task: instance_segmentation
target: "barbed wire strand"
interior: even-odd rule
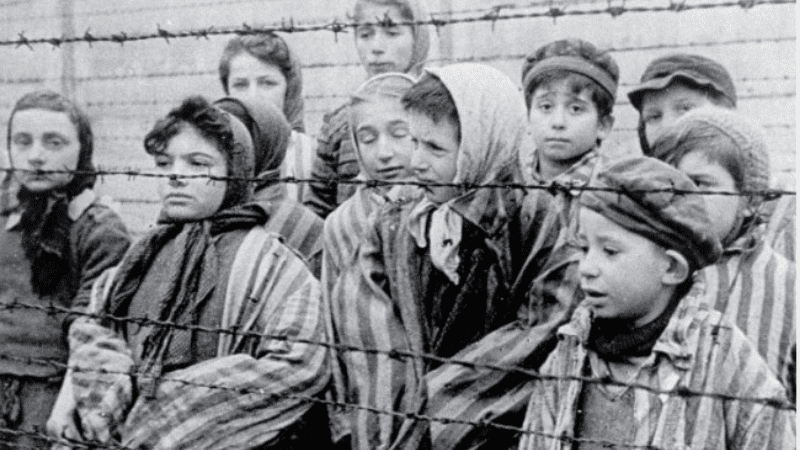
[[[307,183],[361,185],[369,187],[396,186],[410,186],[422,188],[439,187],[455,187],[465,189],[545,190],[553,193],[560,192],[575,193],[587,191],[637,194],[660,193],[671,193],[675,195],[705,195],[750,197],[759,196],[772,199],[785,195],[796,195],[796,191],[775,189],[728,191],[699,190],[680,189],[675,187],[650,189],[623,189],[588,185],[577,182],[562,182],[554,180],[535,184],[515,182],[507,183],[458,183],[422,182],[415,180],[391,180],[393,181],[350,179],[306,179],[291,177],[285,177],[272,180],[273,183],[286,183],[303,184]],[[137,177],[174,180],[179,179],[190,180],[203,179],[209,182],[224,181],[243,181],[253,183],[261,183],[265,181],[257,176],[249,177],[225,176],[206,174],[187,174],[183,175],[166,173],[150,172],[134,168],[106,170],[99,167],[94,170],[37,170],[7,167],[0,167],[0,173],[25,173],[41,175],[54,174],[95,175],[102,183],[105,176],[123,176],[133,179]]]
[[[433,15],[428,19],[405,21],[392,21],[388,15],[373,22],[357,22],[350,19],[342,20],[335,18],[328,22],[316,24],[296,24],[294,18],[284,19],[279,23],[263,26],[252,26],[245,23],[240,26],[219,28],[212,26],[200,29],[195,29],[171,31],[158,25],[156,31],[140,33],[121,31],[110,34],[95,35],[88,29],[80,36],[69,36],[34,38],[27,37],[24,32],[19,32],[16,39],[0,40],[0,46],[26,47],[32,50],[34,45],[48,45],[57,48],[64,44],[84,42],[90,45],[97,43],[113,43],[120,44],[160,39],[168,43],[172,40],[190,38],[206,39],[212,36],[233,35],[255,35],[273,32],[294,33],[328,31],[333,33],[334,39],[338,39],[338,35],[363,25],[390,26],[408,25],[417,26],[427,25],[434,26],[437,30],[448,25],[487,22],[494,24],[499,21],[535,18],[549,18],[554,20],[568,16],[580,16],[609,15],[615,18],[627,13],[664,12],[668,11],[679,12],[737,7],[747,9],[757,6],[795,4],[797,0],[763,0],[759,2],[738,0],[716,3],[706,3],[690,4],[673,2],[664,6],[638,6],[630,7],[623,5],[592,9],[567,11],[559,7],[553,6],[543,11],[504,14],[499,10],[494,8],[480,14],[469,16],[444,18]]]
[[[739,401],[766,405],[778,409],[795,410],[795,405],[772,398],[754,397],[740,397],[727,394],[698,391],[683,387],[672,389],[663,389],[640,383],[619,381],[609,377],[570,376],[544,374],[523,367],[492,364],[442,357],[434,354],[397,350],[385,350],[359,347],[345,344],[290,337],[285,335],[273,335],[254,332],[246,332],[235,329],[208,327],[184,324],[140,316],[117,316],[106,313],[91,313],[73,310],[56,304],[40,305],[15,300],[10,303],[0,303],[0,310],[11,311],[17,309],[34,310],[53,315],[71,315],[75,317],[84,317],[100,321],[107,320],[118,324],[134,324],[141,327],[148,326],[239,337],[244,337],[319,346],[339,352],[358,352],[386,356],[393,359],[421,359],[441,364],[459,365],[474,370],[483,369],[518,374],[534,379],[546,381],[571,381],[627,387],[644,390],[653,394],[686,397],[707,397],[724,401]],[[64,364],[51,360],[28,358],[22,358],[20,361],[45,365]],[[0,354],[0,359],[19,358]],[[718,325],[717,329],[725,329],[730,327]]]
[[[796,36],[781,36],[777,37],[740,38],[724,41],[689,42],[683,43],[663,43],[639,46],[609,47],[604,51],[615,52],[647,51],[686,48],[713,47],[720,46],[791,42],[796,42]],[[74,79],[80,83],[95,81],[103,81],[136,79],[208,76],[217,78],[219,74],[217,67],[205,70],[184,70],[122,74],[107,74],[78,76]],[[453,58],[433,58],[426,60],[431,63],[478,62],[486,62],[508,60],[520,60],[526,57],[526,53],[508,53],[504,54],[481,56],[469,56]],[[60,81],[61,77],[22,76],[14,77],[0,78],[0,84],[28,84],[43,83],[49,81]],[[343,67],[360,67],[360,62],[354,61],[346,62],[320,62],[303,64],[302,69],[325,69]],[[795,75],[776,76],[772,75],[760,77],[744,77],[735,79],[736,82],[771,81],[788,81],[796,79]],[[621,87],[639,84],[636,81],[620,83]],[[304,98],[315,98],[315,96],[307,96]]]

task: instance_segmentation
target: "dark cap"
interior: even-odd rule
[[[637,110],[641,111],[641,105],[643,94],[647,91],[656,91],[664,89],[677,79],[685,80],[697,85],[710,88],[722,95],[731,102],[732,106],[736,107],[736,90],[732,78],[726,69],[716,61],[699,55],[689,54],[672,54],[653,60],[645,70],[640,80],[640,84],[628,93],[631,103]]]
[[[722,250],[720,241],[712,231],[703,196],[691,193],[698,190],[697,186],[684,174],[668,164],[650,157],[632,157],[617,160],[601,168],[590,186],[609,189],[585,191],[580,197],[580,205],[597,212],[613,222],[630,231],[639,234],[665,248],[675,250],[685,257],[694,271],[714,263],[721,255]]]

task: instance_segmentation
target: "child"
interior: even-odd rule
[[[291,125],[291,138],[281,166],[281,177],[293,177],[299,179],[310,179],[314,155],[315,143],[313,139],[304,133],[304,105],[302,91],[302,68],[296,55],[282,38],[271,33],[254,36],[236,36],[229,41],[224,50],[219,63],[219,76],[225,94],[235,98],[247,100],[255,104],[270,104],[281,110]],[[287,185],[287,197],[299,202],[303,201],[306,185],[301,183],[292,183]]]
[[[649,157],[623,159],[602,169],[591,186],[607,190],[585,191],[580,198],[578,239],[582,254],[579,265],[581,287],[586,296],[569,323],[560,328],[558,345],[539,370],[544,378],[535,380],[527,409],[520,449],[604,448],[633,446],[638,448],[769,449],[794,448],[794,413],[786,408],[785,391],[741,331],[704,303],[702,277],[693,283],[693,274],[718,259],[721,249],[717,237],[708,231],[711,226],[701,195],[675,195],[669,192],[647,192],[668,189],[696,191],[697,187],[676,169]],[[746,400],[754,397],[775,403],[767,404]],[[729,401],[718,396],[748,399]]]
[[[263,227],[268,215],[258,204],[252,204],[249,178],[253,177],[253,149],[247,129],[238,119],[212,106],[203,97],[190,97],[157,123],[145,139],[145,150],[154,157],[158,171],[164,174],[158,189],[162,200],[161,223],[132,247],[116,270],[105,273],[94,286],[90,310],[104,315],[102,320],[79,318],[70,329],[70,364],[76,368],[66,380],[53,415],[66,425],[65,436],[134,448],[258,448],[269,445],[308,445],[307,439],[320,439],[327,428],[322,422],[300,434],[299,424],[315,403],[304,399],[320,394],[329,380],[325,348],[296,341],[326,341],[318,284],[300,258]],[[148,318],[189,327],[153,326],[141,321],[118,320],[114,317]],[[199,333],[197,327],[221,331]],[[267,336],[281,336],[287,339],[275,340]],[[216,177],[212,182],[200,175]]]
[[[387,73],[370,78],[353,93],[349,107],[350,129],[360,168],[359,178],[385,182],[408,179],[410,175],[408,167],[414,146],[409,133],[408,118],[400,99],[414,83],[414,79],[407,75],[399,73]],[[330,304],[330,294],[339,280],[340,273],[355,261],[356,251],[361,238],[369,227],[371,218],[385,203],[396,199],[403,187],[386,185],[370,186],[358,186],[355,194],[344,202],[325,219],[324,255],[322,276],[323,298],[326,304]],[[349,434],[346,411],[332,411],[332,420],[335,425],[334,440],[339,441]],[[340,402],[345,401],[345,381],[340,370],[334,370],[334,394]],[[339,364],[339,359],[334,359],[334,364]]]
[[[673,123],[681,116],[690,110],[705,106],[715,106],[735,110],[737,102],[736,89],[729,73],[722,65],[711,59],[699,55],[689,54],[671,54],[652,61],[644,71],[639,85],[629,92],[628,96],[632,104],[640,114],[639,126],[638,130],[641,147],[645,155],[652,155],[651,146],[659,132]],[[773,248],[790,261],[794,261],[795,251],[796,196],[785,196],[777,200],[765,203],[765,217],[769,222],[765,239]]]
[[[777,375],[782,378],[793,397],[795,390],[795,376],[789,370],[797,357],[792,348],[796,341],[795,308],[795,266],[772,249],[764,239],[761,214],[764,201],[762,196],[704,195],[714,231],[723,244],[724,252],[720,261],[704,270],[713,307],[741,329]],[[707,107],[693,110],[662,131],[653,143],[652,150],[654,155],[678,168],[696,183],[701,190],[744,193],[767,189],[770,172],[765,137],[759,128],[734,112],[718,108]]]
[[[410,164],[416,180],[424,185],[424,197],[417,202],[389,203],[378,211],[358,248],[355,262],[346,268],[331,296],[334,336],[340,342],[362,348],[429,353],[446,357],[514,318],[517,307],[509,303],[508,292],[517,255],[517,192],[509,189],[471,188],[474,184],[509,183],[519,179],[518,152],[526,131],[523,99],[510,79],[495,69],[477,64],[459,64],[428,70],[403,96],[402,102],[409,114],[410,133],[416,146]],[[347,402],[399,413],[419,413],[425,404],[424,374],[437,366],[426,358],[399,359],[380,354],[345,352],[341,356],[348,385]],[[358,408],[351,411],[352,448],[387,448],[393,445],[414,448],[426,439],[428,424]]]
[[[428,20],[419,0],[357,0],[354,13],[354,21],[364,24],[355,29],[355,44],[362,65],[370,77],[383,73],[396,72],[418,75],[427,57],[429,45],[429,37],[427,25],[395,25],[399,23]],[[343,105],[324,117],[312,173],[313,177],[320,182],[310,184],[305,200],[306,205],[323,218],[354,193],[357,186],[349,184],[337,184],[337,181],[353,179],[359,170],[348,126],[348,105]],[[385,19],[390,23],[375,24]]]
[[[0,428],[32,432],[43,429],[56,398],[67,358],[67,349],[63,333],[68,308],[79,310],[87,304],[91,286],[100,273],[118,263],[130,244],[129,235],[120,217],[97,197],[92,189],[96,178],[93,172],[93,137],[88,117],[71,101],[59,94],[49,91],[35,91],[20,97],[11,112],[8,123],[7,146],[9,160],[18,190],[14,207],[0,211],[0,354],[4,355],[0,367]],[[47,443],[33,437],[15,436],[0,431],[0,441],[12,446],[39,448]],[[20,303],[29,307],[8,307],[13,303]],[[61,308],[53,311],[48,307]]]
[[[612,113],[616,96],[619,71],[617,64],[607,52],[602,52],[590,43],[575,38],[549,43],[529,55],[523,68],[523,88],[528,109],[528,118],[535,145],[531,158],[530,174],[534,182],[543,183],[552,182],[562,186],[581,185],[587,183],[599,161],[598,147],[611,131],[614,120]],[[515,285],[515,295],[529,296],[528,310],[522,314],[531,325],[547,320],[575,301],[578,277],[573,276],[577,254],[570,246],[565,245],[565,231],[574,225],[575,209],[572,194],[565,190],[560,190],[555,198],[548,192],[543,190],[532,190],[526,195],[523,208],[524,219],[528,225],[528,257]]]
[[[255,184],[254,201],[259,202],[268,214],[268,219],[265,225],[266,229],[283,237],[286,245],[298,251],[307,262],[315,277],[319,277],[322,263],[322,241],[323,221],[315,214],[294,199],[287,191],[293,185],[277,182],[282,176],[284,158],[290,141],[291,129],[280,111],[266,103],[233,98],[223,98],[214,103],[219,108],[237,117],[249,130],[253,143],[255,158],[254,171],[258,180]]]

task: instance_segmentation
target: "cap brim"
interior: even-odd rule
[[[683,71],[677,71],[665,77],[654,78],[639,85],[632,90],[627,94],[631,103],[637,110],[641,111],[641,103],[643,94],[648,91],[653,91],[662,90],[669,86],[675,79],[681,79],[688,80],[700,86],[708,86],[718,90],[714,82],[705,77],[699,76],[695,73],[691,73]]]

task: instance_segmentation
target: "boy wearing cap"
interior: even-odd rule
[[[728,109],[735,109],[737,104],[737,95],[735,86],[729,73],[721,64],[709,58],[693,54],[672,54],[653,60],[643,72],[639,85],[627,94],[631,102],[640,114],[638,131],[641,148],[645,155],[652,155],[651,146],[658,134],[688,111],[705,106],[716,106]],[[769,221],[766,237],[767,242],[787,259],[794,262],[796,200],[795,196],[787,196],[765,204],[765,216]]]
[[[536,183],[552,183],[562,186],[580,186],[587,183],[600,159],[598,148],[602,141],[611,132],[614,120],[612,114],[619,76],[619,69],[613,58],[590,43],[579,39],[567,39],[552,42],[541,47],[527,57],[522,74],[523,89],[528,110],[528,122],[535,143],[529,174]],[[576,252],[566,244],[564,231],[574,224],[575,211],[572,192],[562,189],[554,196],[543,190],[528,191],[523,204],[523,219],[530,230],[525,248],[531,250],[514,286],[513,296],[528,297],[529,308],[520,312],[528,324],[540,323],[577,300],[577,278],[574,274]]]
[[[795,265],[773,250],[765,241],[762,215],[764,203],[762,195],[703,195],[711,221],[711,229],[721,241],[724,251],[721,260],[702,271],[706,281],[711,305],[742,330],[775,373],[781,378],[793,399],[795,391],[794,364],[796,360],[795,287],[796,276]],[[770,171],[765,137],[759,127],[734,112],[717,108],[699,108],[687,113],[662,131],[653,143],[652,150],[654,156],[676,167],[694,181],[701,190],[740,193],[767,190]]]
[[[702,279],[693,280],[694,272],[714,262],[721,254],[719,239],[707,231],[711,225],[700,195],[676,195],[663,189],[694,191],[698,189],[685,175],[668,165],[651,158],[639,157],[620,160],[603,168],[591,185],[599,190],[586,190],[580,197],[578,241],[581,253],[579,265],[580,283],[586,297],[567,324],[558,329],[558,345],[539,370],[543,378],[535,381],[525,418],[520,449],[605,448],[616,445],[646,448],[761,449],[794,448],[794,413],[788,407],[784,389],[741,331],[704,303]],[[730,401],[727,396],[750,399]]]

